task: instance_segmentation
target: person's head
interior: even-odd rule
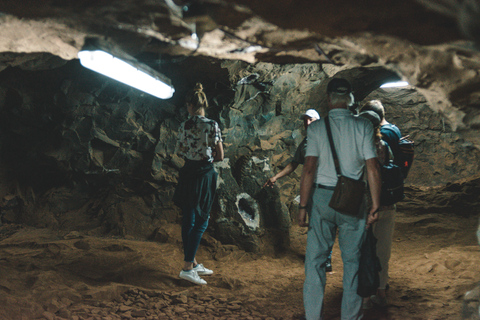
[[[189,93],[186,98],[186,103],[187,109],[190,115],[198,115],[204,113],[205,109],[208,108],[208,101],[206,96],[204,92],[203,91],[203,87],[201,83],[196,83],[196,84],[192,92]]]
[[[375,112],[371,110],[365,110],[361,112],[360,112],[358,116],[362,117],[370,121],[373,125],[375,138],[378,140],[380,140],[382,136],[381,137],[380,127],[381,119],[379,115]]]
[[[313,109],[308,109],[306,112],[301,115],[300,116],[300,120],[303,120],[304,125],[305,129],[313,122],[320,119],[320,117],[317,111]]]
[[[327,91],[329,107],[332,109],[335,108],[347,108],[353,104],[354,104],[354,100],[353,91],[351,86],[347,79],[340,78],[334,78],[329,81],[327,87]]]
[[[361,109],[360,112],[372,110],[370,111],[377,113],[381,120],[381,121],[385,119],[385,110],[382,104],[379,100],[371,100],[367,102],[366,102]]]

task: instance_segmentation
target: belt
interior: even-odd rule
[[[321,184],[315,183],[313,184],[314,188],[318,188],[330,190],[334,190],[335,188],[335,186],[326,186]]]

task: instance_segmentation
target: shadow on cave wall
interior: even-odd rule
[[[299,115],[309,107],[325,112],[323,89],[327,76],[319,64],[289,65],[258,64],[254,65],[233,61],[212,62],[207,60],[187,59],[178,64],[177,74],[172,70],[164,70],[176,85],[178,95],[167,101],[159,100],[85,70],[75,60],[55,69],[34,72],[12,68],[0,72],[0,139],[1,157],[0,176],[1,222],[6,223],[23,223],[40,227],[51,227],[67,231],[74,230],[94,234],[105,234],[153,239],[164,222],[180,222],[179,210],[170,201],[177,180],[178,170],[184,162],[174,154],[177,128],[187,115],[181,99],[189,86],[198,81],[203,82],[211,104],[207,116],[217,120],[222,130],[226,160],[215,165],[220,174],[217,202],[214,207],[208,231],[223,243],[236,245],[248,251],[278,253],[289,247],[289,231],[296,208],[294,199],[298,194],[299,170],[279,181],[274,188],[263,189],[266,180],[287,165],[305,133]],[[478,156],[457,133],[452,132],[441,116],[432,112],[414,88],[395,92],[375,91],[364,99],[379,98],[385,102],[390,119],[417,142],[417,157],[407,182],[412,185],[438,184],[470,175],[477,170]]]
[[[3,222],[24,223],[37,226],[125,235],[145,236],[152,229],[149,225],[151,221],[159,218],[176,221],[178,214],[168,203],[173,189],[171,181],[152,178],[153,168],[158,169],[161,165],[153,166],[157,141],[162,132],[160,125],[178,127],[179,121],[174,118],[174,107],[167,102],[162,102],[92,73],[73,61],[60,68],[42,71],[29,71],[11,68],[1,72],[1,139],[2,179],[1,190]],[[176,169],[164,164],[162,177],[175,175]],[[164,139],[175,139],[167,135]]]
[[[477,176],[470,179],[463,179],[460,181],[452,183],[448,183],[444,186],[431,188],[425,188],[412,186],[406,188],[406,200],[398,204],[398,210],[413,214],[440,213],[451,214],[452,212],[461,217],[469,217],[478,215],[478,208],[480,205],[480,178]]]
[[[174,155],[176,130],[187,115],[180,101],[160,101],[85,70],[75,62],[69,62],[65,66],[52,70],[32,72],[13,68],[3,71],[0,78],[1,108],[1,148],[2,152],[1,219],[2,223],[23,223],[40,227],[48,227],[69,231],[74,230],[94,234],[106,234],[144,238],[155,238],[155,233],[164,222],[179,222],[179,212],[170,201],[182,161]],[[230,219],[230,237],[221,237],[225,232],[218,218],[211,227],[224,242],[234,244],[251,251],[262,251],[269,232],[264,231],[277,225],[271,218],[263,218],[264,205],[257,207],[261,187],[246,193],[242,182],[233,178],[230,167],[221,175],[225,182],[232,176],[223,194],[236,197],[227,203],[235,205],[235,211],[216,213]],[[200,81],[205,82],[212,106],[208,111],[210,117],[218,120],[222,127],[241,125],[252,130],[242,130],[241,141],[249,141],[258,125],[268,112],[262,109],[268,97],[267,86],[259,82],[239,83],[236,91],[238,106],[231,102],[233,95],[213,83],[205,76]],[[257,225],[254,231],[249,224],[243,229],[235,223],[243,221],[242,214],[246,214],[255,220],[255,212]],[[221,118],[229,108],[242,111],[238,114],[227,114],[228,119]],[[192,72],[191,62],[184,65],[184,73]],[[197,71],[205,70],[205,63]],[[260,180],[267,179],[264,173]],[[237,238],[232,235],[243,234]],[[288,244],[288,235],[284,241]]]

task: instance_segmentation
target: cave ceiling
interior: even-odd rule
[[[383,82],[396,79],[405,79],[425,96],[432,109],[443,114],[451,123],[452,129],[472,132],[472,140],[480,126],[480,69],[479,34],[480,0],[428,0],[408,1],[378,0],[356,1],[348,0],[326,1],[298,0],[210,0],[189,2],[176,0],[28,0],[16,1],[2,0],[0,4],[0,71],[13,66],[31,70],[53,68],[69,60],[76,59],[79,51],[88,39],[97,39],[116,47],[137,58],[146,57],[164,61],[177,57],[241,60],[250,63],[264,62],[281,64],[319,63],[328,76],[338,74],[353,80],[357,100],[363,99]]]

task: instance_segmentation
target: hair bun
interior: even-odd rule
[[[204,108],[204,109],[208,108],[208,103],[207,98],[203,90],[203,86],[202,84],[198,82],[193,89],[193,91],[190,91],[186,98],[186,103],[190,103],[193,107],[194,112],[200,108]]]
[[[200,83],[196,83],[195,87],[194,88],[194,92],[198,93],[203,91],[203,85]]]

